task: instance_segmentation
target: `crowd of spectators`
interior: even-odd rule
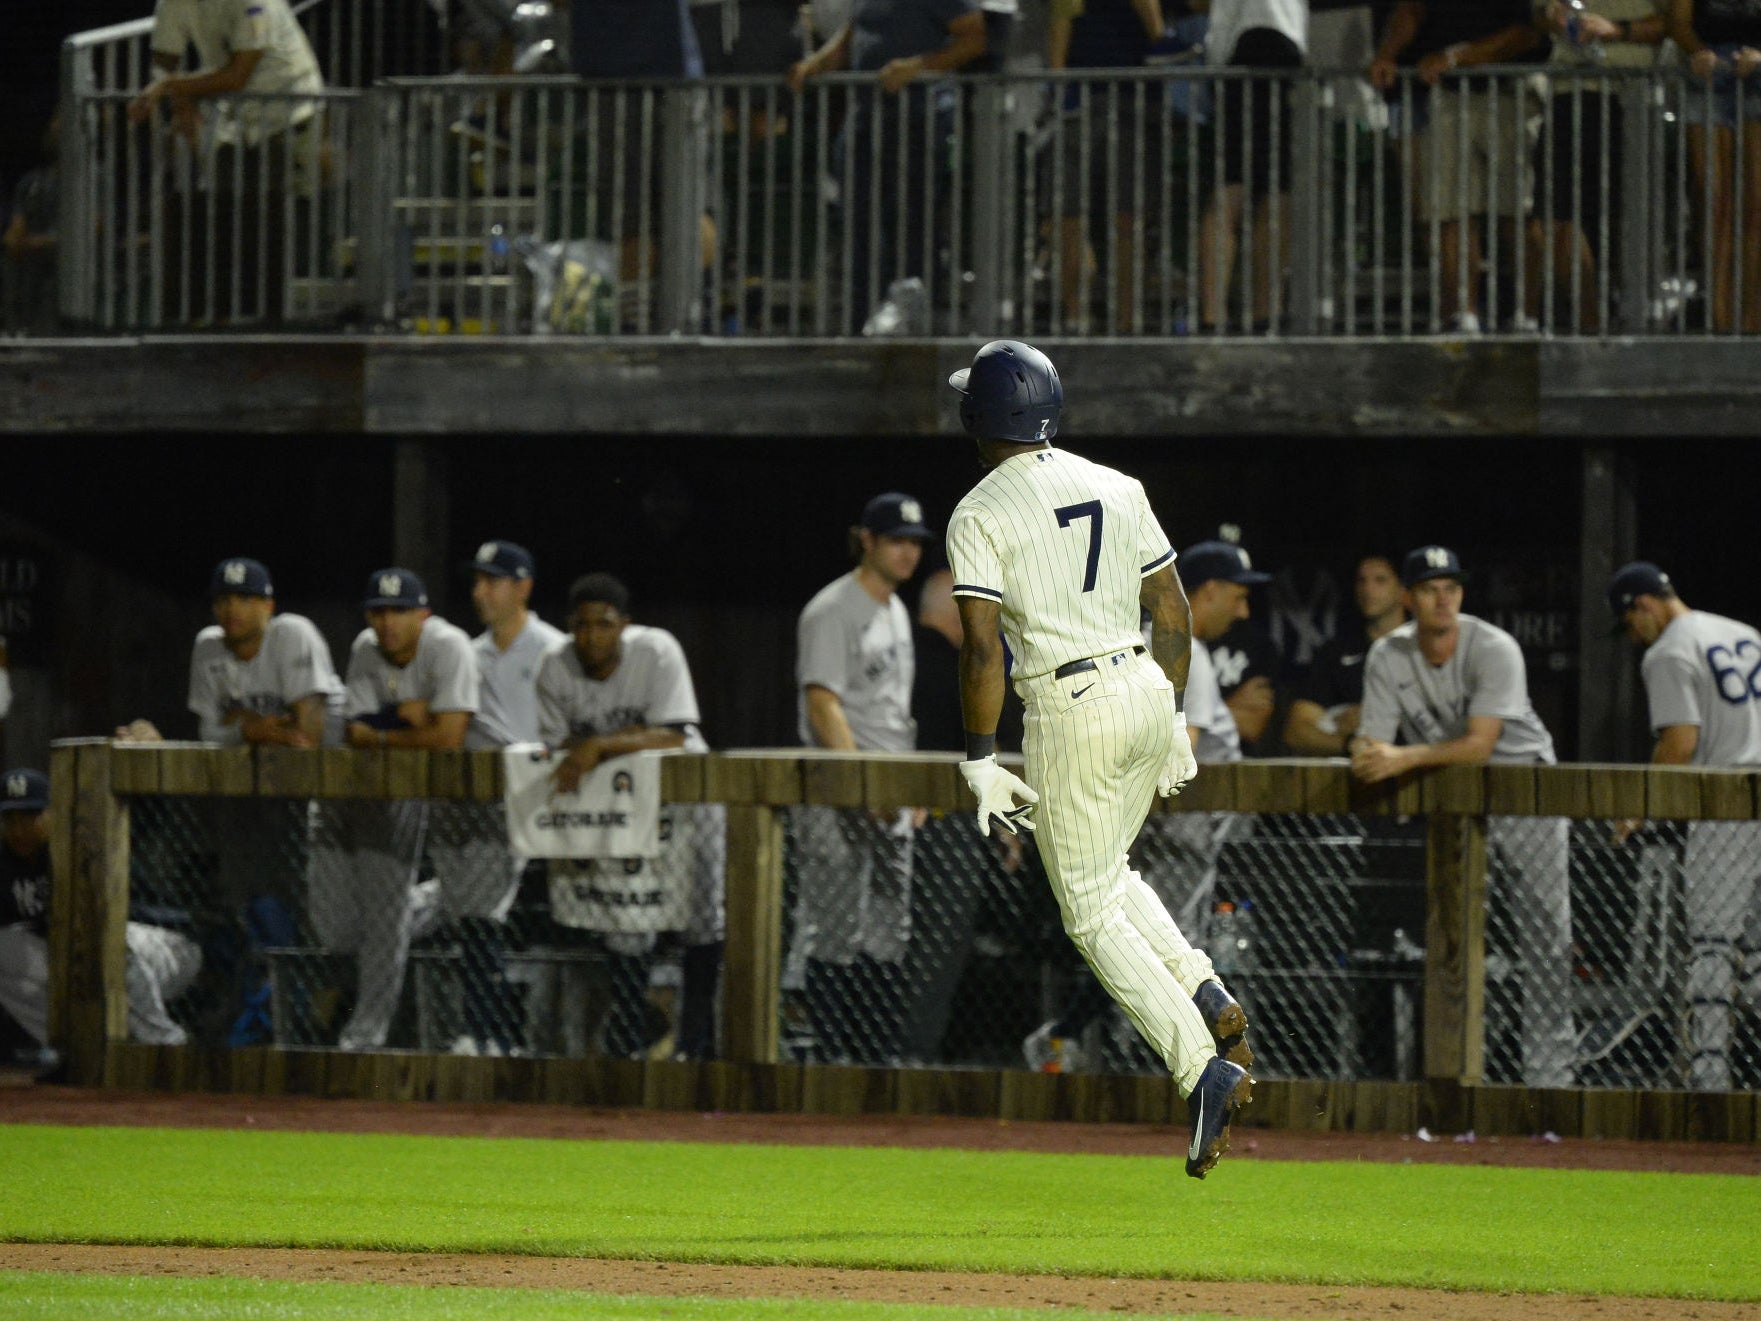
[[[1363,70],[1357,120],[1382,126],[1395,207],[1410,207],[1411,239],[1435,273],[1436,323],[1449,332],[1604,332],[1620,298],[1653,300],[1655,289],[1621,290],[1622,146],[1634,107],[1616,75],[1672,61],[1683,70],[1685,266],[1703,271],[1705,329],[1761,332],[1761,112],[1761,23],[1739,0],[1496,0],[1470,5],[1424,0],[1046,0],[1018,10],[1014,0],[728,0],[707,7],[682,0],[559,0],[541,5],[543,27],[499,0],[462,0],[448,9],[453,57],[462,71],[502,75],[567,68],[588,80],[702,79],[706,73],[772,74],[800,94],[837,71],[873,75],[873,87],[833,96],[823,179],[787,177],[784,186],[805,197],[830,189],[843,277],[843,325],[873,333],[927,328],[896,301],[901,281],[929,284],[939,311],[959,288],[968,217],[956,197],[972,108],[951,80],[988,71],[1166,69],[1156,81],[1061,79],[1049,85],[1043,118],[1010,149],[1024,151],[1048,318],[1059,331],[1131,333],[1163,322],[1149,303],[1178,303],[1181,328],[1258,335],[1292,328],[1286,278],[1298,215],[1290,208],[1298,69]],[[189,241],[163,243],[163,311],[171,323],[277,320],[285,306],[282,282],[334,153],[312,100],[325,86],[313,49],[283,0],[160,5],[153,40],[154,77],[128,108],[131,117],[207,143],[209,187],[167,187],[161,225]],[[646,283],[657,273],[665,209],[681,199],[662,190],[669,134],[687,133],[686,174],[705,172],[715,128],[697,113],[686,128],[633,114],[593,116],[592,140],[572,145],[499,142],[513,159],[537,151],[581,152],[579,178],[600,202],[558,210],[567,238],[612,242],[622,283]],[[7,327],[37,333],[53,327],[55,170],[51,162],[13,187],[5,230]],[[725,234],[741,199],[692,195],[706,283],[719,262],[742,267]],[[721,125],[753,150],[775,151],[774,137],[812,131],[805,101],[775,120]],[[1152,272],[1144,256],[1158,238],[1184,249],[1191,231],[1198,287]],[[1534,77],[1481,80],[1474,70],[1528,64]],[[741,307],[703,309],[704,324],[740,324]],[[484,143],[484,115],[464,115],[456,126]],[[508,92],[496,94],[505,135]]]

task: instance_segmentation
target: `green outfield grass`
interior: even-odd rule
[[[205,1279],[0,1272],[0,1316],[17,1321],[234,1321],[362,1321],[561,1321],[617,1321],[661,1317],[692,1321],[906,1321],[924,1314],[923,1306],[817,1300],[765,1300],[628,1297],[524,1289],[432,1288],[355,1284],[298,1284],[230,1278]],[[986,1308],[934,1309],[938,1314],[958,1313],[958,1321],[1047,1321],[1045,1309]],[[1109,1318],[1118,1314],[1063,1308],[1056,1313],[1060,1318]],[[1153,1314],[1169,1321],[1223,1321],[1212,1314]]]
[[[1464,1166],[1227,1161],[1203,1184],[1184,1178],[1179,1159],[1003,1152],[20,1126],[0,1129],[0,1237],[8,1240],[311,1246],[526,1253],[704,1261],[1398,1285],[1498,1291],[1564,1291],[1761,1300],[1761,1182],[1749,1177],[1565,1171]]]

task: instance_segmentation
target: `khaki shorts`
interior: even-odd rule
[[[1501,79],[1491,92],[1479,83],[1470,93],[1440,86],[1431,93],[1428,124],[1421,139],[1416,212],[1422,221],[1461,219],[1478,215],[1521,216],[1528,212],[1533,200],[1532,152],[1539,130],[1537,99],[1528,81],[1514,86]]]

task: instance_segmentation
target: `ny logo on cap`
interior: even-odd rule
[[[1427,566],[1431,568],[1445,568],[1449,566],[1451,558],[1449,551],[1441,546],[1433,546],[1425,549],[1424,555]]]
[[[397,597],[402,595],[402,586],[400,574],[382,574],[379,579],[379,591],[382,596],[389,597]]]
[[[909,523],[918,523],[922,521],[922,510],[920,504],[915,499],[904,499],[900,505],[900,516],[903,521]]]
[[[236,560],[227,562],[223,568],[222,575],[225,582],[234,585],[242,584],[246,582],[248,574],[248,567],[244,561]]]
[[[476,554],[476,561],[485,563],[492,562],[496,557],[498,546],[496,542],[486,542],[481,545]]]
[[[29,784],[27,777],[22,774],[15,774],[8,777],[6,781],[6,794],[8,798],[20,799],[28,796]]]

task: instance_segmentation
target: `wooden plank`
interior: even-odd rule
[[[1581,1096],[1581,1137],[1600,1139],[1634,1139],[1639,1134],[1639,1093],[1634,1090],[1608,1088],[1587,1090]]]
[[[1647,779],[1644,766],[1594,764],[1587,767],[1592,772],[1589,783],[1590,792],[1589,815],[1594,818],[1609,820],[1622,820],[1642,818],[1646,811]]]
[[[114,742],[112,746],[112,772],[113,786],[118,793],[139,794],[151,794],[159,791],[159,745],[153,744]]]
[[[1646,817],[1655,820],[1680,819],[1696,819],[1700,810],[1699,772],[1689,767],[1669,766],[1648,766],[1646,770]]]
[[[1700,811],[1703,818],[1719,820],[1753,820],[1757,817],[1753,773],[1739,771],[1707,771],[1700,775]]]
[[[348,748],[325,748],[318,751],[320,762],[320,779],[319,796],[381,799],[385,798],[386,752],[378,750],[360,750]]]
[[[315,797],[320,787],[320,759],[313,750],[264,745],[256,750],[256,791],[261,796],[303,798]]]
[[[779,812],[768,807],[741,803],[727,808],[726,937],[723,977],[723,1058],[752,1063],[775,1063],[778,1054],[783,876],[783,828]]]
[[[1484,812],[1486,794],[1485,767],[1480,765],[1455,765],[1436,768],[1425,777],[1421,790],[1423,806],[1426,812],[1450,812],[1473,815]]]
[[[1305,811],[1305,763],[1292,759],[1256,759],[1240,763],[1236,771],[1238,810],[1265,813],[1292,813]]]
[[[1237,785],[1238,763],[1200,763],[1197,776],[1189,782],[1169,805],[1171,811],[1233,811],[1238,798]]]
[[[703,801],[705,756],[697,753],[672,753],[660,759],[661,782],[660,787],[662,801],[669,803],[695,803]]]
[[[471,776],[474,753],[449,749],[433,751],[427,754],[427,795],[435,799],[453,801],[466,801],[472,798]],[[491,751],[492,756],[500,754]]]
[[[1427,1078],[1452,1080],[1471,1085],[1480,1081],[1483,1068],[1484,964],[1487,867],[1484,818],[1437,813],[1428,818],[1427,859],[1427,923],[1424,1022],[1424,1067]]]
[[[1410,793],[1403,796],[1402,779],[1410,779],[1414,777],[1399,777],[1368,784],[1353,777],[1348,784],[1348,807],[1350,812],[1357,815],[1383,816],[1414,813],[1420,810],[1416,780]],[[1415,799],[1412,806],[1405,806],[1407,796]]]
[[[1536,815],[1538,795],[1535,767],[1523,765],[1490,765],[1485,768],[1486,794],[1486,812],[1495,815]]]
[[[865,797],[864,758],[851,754],[818,752],[803,758],[803,801],[810,804],[846,807],[863,807]]]
[[[1001,1070],[998,1080],[998,1117],[1006,1121],[1040,1122],[1050,1120],[1054,1114],[1058,1076],[1020,1069]]]
[[[1591,773],[1587,767],[1576,765],[1537,766],[1534,771],[1536,787],[1536,810],[1543,815],[1583,819],[1592,815]]]
[[[891,811],[908,807],[947,811],[967,806],[967,789],[958,770],[959,754],[924,753],[889,756],[869,756],[864,765],[864,806],[872,810]]]
[[[1351,812],[1352,777],[1348,766],[1342,762],[1304,760],[1303,765],[1304,811],[1317,814],[1342,815]]]
[[[505,796],[505,769],[501,752],[497,750],[475,750],[458,754],[464,759],[468,767],[469,797],[473,802],[501,803]]]
[[[383,754],[385,761],[385,797],[398,800],[421,799],[428,797],[428,752],[420,749],[389,749]]]
[[[107,1059],[106,1043],[127,1038],[126,959],[125,935],[128,901],[129,801],[114,794],[110,778],[112,752],[106,744],[82,745],[73,764],[72,802],[63,806],[73,830],[63,846],[67,867],[57,869],[51,892],[51,1044],[64,1053],[70,1083],[92,1086],[102,1081]]]

